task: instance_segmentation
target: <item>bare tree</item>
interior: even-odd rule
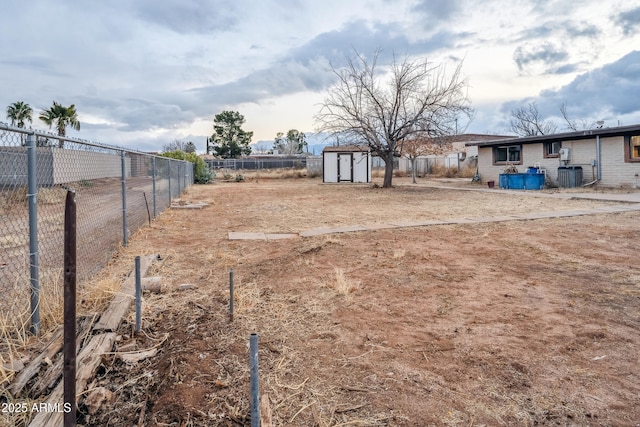
[[[435,137],[454,133],[456,118],[462,115],[470,117],[472,112],[465,90],[467,83],[461,76],[461,64],[457,66],[452,75],[448,77],[444,66],[431,64],[426,59],[410,60],[407,56],[400,61],[395,55],[385,74],[378,72],[377,62],[380,50],[369,60],[356,51],[354,57],[348,59],[347,67],[340,69],[332,68],[338,80],[330,89],[316,118],[321,130],[341,134],[353,143],[365,144],[385,162],[384,188],[392,187],[393,159],[401,154],[403,143],[414,136]]]
[[[446,137],[446,136],[434,138],[422,136],[418,135],[403,142],[403,150],[402,155],[410,160],[412,172],[412,182],[416,184],[416,168],[415,166],[416,160],[419,156],[432,155],[441,155],[450,152],[453,147],[450,138]]]
[[[520,136],[531,136],[552,134],[556,132],[557,126],[553,121],[547,120],[543,120],[540,116],[536,102],[531,102],[526,107],[522,107],[511,111],[510,130]]]
[[[184,151],[184,150],[186,143],[178,139],[174,139],[173,141],[163,146],[163,151],[165,152],[178,151]]]
[[[196,153],[196,147],[194,143],[190,141],[185,142],[178,139],[174,139],[171,143],[166,144],[162,147],[164,152],[178,151],[182,151],[186,153]]]
[[[587,120],[583,119],[575,120],[577,119],[571,119],[568,114],[567,108],[567,104],[565,101],[560,108],[561,113],[563,117],[567,124],[567,128],[574,131],[585,130],[592,129],[596,127],[597,123],[593,122],[589,123]]]

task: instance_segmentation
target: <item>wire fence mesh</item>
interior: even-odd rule
[[[299,156],[295,157],[247,157],[228,159],[209,159],[205,160],[209,168],[213,170],[218,169],[245,170],[274,169],[294,168],[299,169],[305,168],[307,163],[307,158],[304,156]]]
[[[77,278],[80,285],[104,267],[120,244],[126,244],[129,235],[148,223],[170,205],[172,199],[176,198],[193,183],[193,168],[191,163],[100,144],[17,128],[0,123],[0,293],[0,319],[5,329],[14,328],[18,331],[42,318],[45,324],[36,326],[46,327],[47,316],[40,316],[43,312],[60,309],[62,303],[63,265],[64,207],[67,189],[75,190],[77,205]]]

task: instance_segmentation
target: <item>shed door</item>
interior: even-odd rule
[[[349,181],[349,182],[353,181],[352,177],[352,173],[353,157],[352,153],[338,153],[338,182]]]

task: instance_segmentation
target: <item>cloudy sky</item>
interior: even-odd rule
[[[469,85],[468,93],[476,114],[467,132],[507,134],[509,111],[535,100],[545,117],[559,116],[559,107],[566,102],[570,116],[588,121],[605,120],[605,126],[640,124],[640,7],[635,0],[322,0],[112,0],[99,2],[74,0],[31,0],[24,2],[3,2],[0,32],[0,105],[4,107],[18,100],[30,103],[36,114],[54,101],[77,106],[82,127],[79,132],[68,130],[70,136],[141,150],[159,150],[174,139],[192,140],[202,152],[206,137],[212,134],[213,116],[224,110],[237,110],[246,117],[245,129],[254,131],[254,141],[273,139],[277,132],[294,128],[306,132],[315,130],[314,117],[333,79],[330,64],[339,67],[354,50],[370,56],[379,47],[386,59],[393,53],[428,58],[432,63],[454,65],[461,60]],[[36,119],[32,127],[45,130],[45,125]]]

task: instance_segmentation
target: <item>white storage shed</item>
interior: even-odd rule
[[[353,183],[367,183],[371,182],[371,170],[372,166],[370,149],[365,146],[332,146],[323,148],[323,182],[330,183],[350,182]]]

